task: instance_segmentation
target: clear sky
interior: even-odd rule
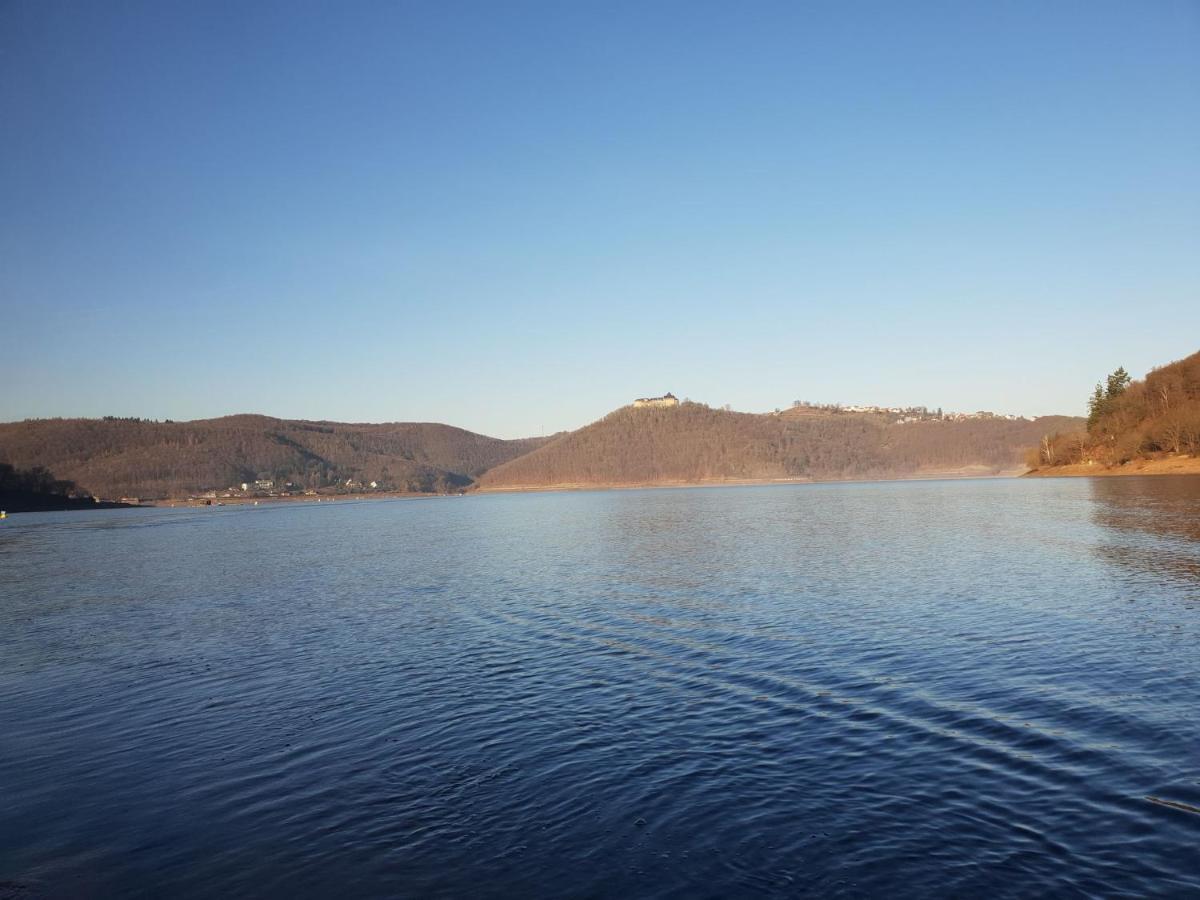
[[[1135,374],[1200,349],[1200,2],[689,2],[62,2],[0,1],[0,418],[107,414],[186,419],[240,412],[359,421],[441,421],[505,437],[578,427],[641,395],[664,393],[760,412],[798,399],[1024,413],[1080,413],[1091,384],[1122,363]]]

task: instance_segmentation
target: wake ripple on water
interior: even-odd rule
[[[9,571],[0,601],[0,789],[0,878],[38,895],[304,895],[728,897],[737,895],[896,896],[1197,895],[1200,885],[1193,849],[1200,834],[1200,729],[1192,712],[1200,678],[1187,529],[1155,535],[1152,516],[1121,511],[1143,500],[1082,484],[985,482],[474,498],[457,504],[364,504],[312,514],[144,516],[128,528],[45,521],[4,533],[0,554]],[[987,541],[974,537],[982,505],[990,511]],[[1160,540],[1167,565],[1149,581]]]

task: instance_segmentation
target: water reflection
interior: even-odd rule
[[[1200,476],[1098,478],[1089,479],[1093,522],[1103,530],[1096,548],[1101,557],[1139,576],[1174,579],[1200,593]]]
[[[849,897],[1199,896],[1200,786],[1197,781],[1200,597],[1200,478],[1093,481],[1074,479],[740,487],[727,489],[523,495],[204,512],[115,510],[30,516],[0,530],[0,893],[55,896],[469,896],[706,897],[751,895]]]

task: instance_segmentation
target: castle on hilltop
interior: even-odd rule
[[[672,393],[668,393],[660,397],[640,398],[636,399],[633,404],[634,407],[673,407],[679,405],[679,400]]]

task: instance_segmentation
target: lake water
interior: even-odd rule
[[[0,524],[0,897],[434,896],[715,897],[758,895],[961,897],[1200,896],[1200,477],[812,485],[491,496],[404,501],[17,515]]]

